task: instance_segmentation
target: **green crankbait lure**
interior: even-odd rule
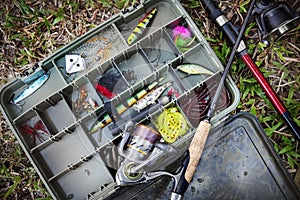
[[[188,128],[187,122],[184,117],[178,110],[176,107],[170,107],[172,108],[165,109],[157,118],[155,122],[155,125],[162,137],[166,142],[171,143],[175,142],[176,140],[179,136],[183,136],[187,132]]]
[[[204,74],[211,75],[215,74],[211,71],[199,65],[195,64],[181,64],[183,65],[179,65],[176,69],[188,74],[189,75],[197,75]]]

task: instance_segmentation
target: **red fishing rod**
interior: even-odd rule
[[[289,127],[293,133],[296,139],[300,140],[300,128],[292,118],[290,112],[286,108],[276,93],[272,88],[261,72],[258,67],[249,55],[244,41],[241,42],[237,51],[237,56],[241,58],[250,70],[264,91],[266,95],[274,107]],[[225,17],[220,9],[216,7],[214,3],[210,0],[201,0],[202,4],[203,4],[205,9],[209,12],[209,16],[211,20],[215,21],[226,36],[229,42],[233,45],[235,44],[238,35],[239,29],[235,26]],[[252,13],[252,10],[248,10],[248,12]]]

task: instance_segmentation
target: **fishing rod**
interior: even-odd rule
[[[243,45],[239,45],[241,46],[237,49],[237,56],[240,57],[250,70],[264,91],[266,95],[274,107],[291,130],[296,138],[296,139],[300,141],[300,128],[292,118],[290,113],[270,85],[261,72],[258,67],[249,55],[245,44],[242,40]],[[204,8],[208,11],[210,19],[216,22],[231,44],[236,44],[238,32],[238,28],[235,26],[225,17],[220,9],[216,7],[214,3],[210,0],[200,0],[204,6]],[[248,9],[248,14],[251,14],[254,8]],[[251,1],[255,3],[255,0]]]

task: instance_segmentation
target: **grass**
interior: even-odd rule
[[[105,0],[94,0],[82,1],[78,0],[54,1],[45,2],[24,0],[4,0],[0,8],[1,31],[0,38],[1,45],[0,54],[0,87],[18,75],[22,75],[24,71],[54,52],[67,43],[90,30],[127,5],[136,3],[136,1],[122,0],[109,1]],[[300,125],[300,93],[299,89],[300,81],[300,53],[299,40],[300,28],[296,29],[289,37],[282,41],[273,43],[267,47],[259,42],[256,23],[251,23],[246,32],[246,36],[249,52],[271,84],[299,125]],[[278,153],[283,159],[290,173],[294,178],[298,170],[300,157],[298,141],[296,142],[290,131],[275,111],[272,106],[255,80],[241,60],[236,59],[232,67],[231,74],[239,88],[241,95],[241,101],[235,113],[242,111],[250,112],[258,118]],[[42,183],[15,139],[8,126],[1,115],[0,138],[0,149],[2,155],[0,161],[0,199],[49,199],[50,197]],[[220,59],[225,64],[231,49],[213,22],[207,19],[206,13],[198,0],[182,0],[181,4],[185,7],[209,42]],[[241,24],[242,18],[247,10],[250,1],[239,1],[227,0],[219,4],[228,16],[233,19],[236,24]]]

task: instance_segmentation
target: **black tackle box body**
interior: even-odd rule
[[[135,125],[149,123],[153,126],[163,112],[175,110],[184,118],[187,128],[171,145],[177,149],[176,153],[167,153],[155,147],[150,153],[156,159],[144,168],[150,171],[168,170],[174,172],[180,165],[184,154],[194,134],[200,119],[189,118],[194,114],[191,106],[200,91],[207,91],[206,97],[200,101],[205,104],[208,97],[212,98],[214,93],[212,88],[217,86],[224,68],[204,37],[178,0],[164,0],[162,1],[146,1],[126,13],[117,14],[40,62],[37,71],[25,78],[18,78],[5,85],[1,90],[1,110],[24,151],[42,180],[53,199],[169,199],[174,181],[169,177],[163,177],[147,183],[128,186],[118,186],[115,178],[116,172],[124,159],[117,146],[124,135],[122,131],[114,133],[112,124],[123,124],[135,114],[141,113],[129,106],[115,117],[110,124],[91,134],[91,128],[99,118],[108,112],[107,105],[114,111],[119,111],[119,105],[129,104],[127,100],[146,87],[158,81],[160,85],[170,82],[172,86],[163,91],[163,95],[173,96],[167,103],[148,113],[144,120],[135,121]],[[213,128],[210,133],[207,143],[196,173],[185,195],[185,199],[299,199],[299,191],[289,176],[280,159],[272,147],[259,123],[251,114],[243,113],[233,116],[229,115],[237,106],[240,98],[238,89],[229,76],[226,81],[226,91],[219,101],[226,101],[226,106],[218,110],[212,119]],[[50,76],[35,92],[16,104],[11,101],[45,73]],[[108,75],[120,78],[116,81],[112,78],[108,84],[113,84],[114,88],[110,95],[99,92],[96,84]],[[179,69],[182,64],[189,67],[201,66],[199,74],[192,74]],[[186,38],[177,38],[175,31],[178,26],[182,32],[188,31]],[[148,19],[149,24],[141,34],[137,33],[145,27],[134,28],[139,24],[146,24]],[[138,38],[131,43],[127,42],[134,30]],[[202,110],[203,103],[195,107]],[[205,90],[204,86],[212,90]],[[152,106],[153,102],[146,106]]]

